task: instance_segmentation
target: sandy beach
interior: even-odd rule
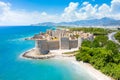
[[[66,56],[66,59],[64,58],[66,60],[69,60],[75,67],[79,67],[80,66],[84,67],[85,70],[86,68],[86,70],[89,74],[95,78],[95,80],[114,80],[110,77],[105,75],[101,72],[98,70],[96,70],[93,66],[88,63],[85,63],[81,61],[79,62],[75,60],[75,57],[67,58]]]
[[[111,78],[112,77],[107,76],[98,70],[94,68],[91,64],[87,63],[85,63],[81,61],[80,62],[76,61],[75,56],[71,56],[71,58],[68,53],[65,57],[65,54],[61,54],[67,52],[72,52],[77,50],[78,49],[74,49],[70,50],[58,50],[50,51],[56,53],[58,55],[62,55],[60,56],[54,57],[54,59],[60,59],[64,60],[62,59],[67,60],[73,64],[74,64],[75,67],[79,67],[80,66],[84,67],[89,74],[95,78],[95,80],[115,80]]]
[[[95,78],[95,80],[115,80],[111,78],[112,77],[107,76],[98,70],[93,67],[93,66],[88,63],[85,63],[81,61],[80,62],[76,61],[75,57],[73,54],[71,57],[71,54],[64,54],[62,53],[68,52],[72,52],[78,50],[78,48],[74,48],[76,49],[66,50],[52,50],[49,52],[53,54],[56,56],[51,58],[54,59],[56,59],[68,61],[72,64],[75,65],[73,66],[77,68],[81,66],[89,73],[89,74]],[[30,56],[34,56],[36,55],[31,55],[30,53]],[[21,58],[26,58],[24,56]],[[27,55],[29,55],[28,53]],[[34,57],[33,59],[35,59]],[[32,49],[31,48],[31,50],[32,50]],[[29,51],[30,51],[30,50],[29,49]]]

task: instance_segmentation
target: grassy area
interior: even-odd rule
[[[71,52],[66,52],[62,54],[76,54],[80,51],[75,51]]]

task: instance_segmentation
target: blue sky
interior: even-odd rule
[[[114,19],[119,19],[120,21],[120,0],[0,0],[0,25],[26,25],[39,23],[46,22],[70,22],[79,20],[94,19],[99,19],[105,17],[113,18]]]
[[[99,4],[97,5],[102,5],[104,3],[108,4],[109,6],[111,2],[111,0],[0,0],[6,2],[7,3],[8,2],[13,5],[11,7],[16,10],[17,9],[23,9],[27,11],[37,11],[41,12],[44,11],[50,13],[59,13],[63,12],[64,8],[67,7],[70,2],[79,2],[80,5],[84,2],[86,1],[92,4],[92,5]]]

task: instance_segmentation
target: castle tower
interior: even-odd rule
[[[81,37],[78,37],[78,48],[80,48],[82,43],[82,41]]]
[[[36,44],[35,47],[36,45],[35,51],[36,49],[36,54],[48,54],[49,52],[49,50],[48,45],[46,40],[36,40]]]
[[[69,44],[69,38],[67,37],[61,37],[59,41],[59,49],[70,49]]]

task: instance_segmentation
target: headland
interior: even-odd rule
[[[77,50],[80,48],[82,41],[86,39],[91,40],[93,40],[94,37],[93,34],[87,33],[85,33],[81,31],[70,31],[67,29],[63,30],[59,29],[55,30],[49,30],[45,32],[47,33],[41,33],[37,34],[30,38],[25,39],[28,40],[34,40],[35,42],[35,48],[29,51],[25,52],[22,56],[27,58],[40,59],[46,59],[50,58],[55,57],[55,54],[51,53],[52,50],[67,50],[69,51],[75,48],[77,48]]]

